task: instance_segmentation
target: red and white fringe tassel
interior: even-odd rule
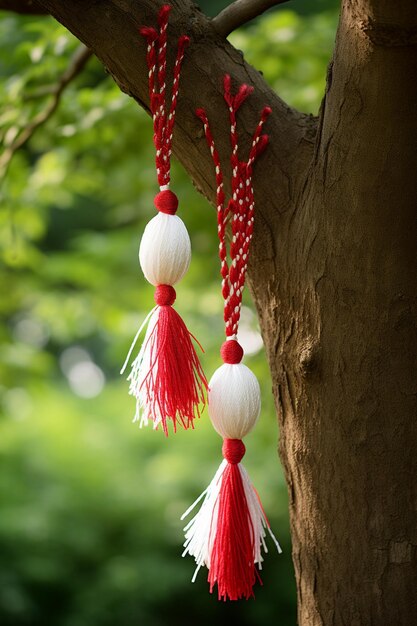
[[[185,518],[204,497],[203,502],[199,511],[185,528],[185,540],[183,556],[189,554],[194,557],[197,565],[192,581],[194,582],[200,568],[205,565],[209,570],[208,577],[211,593],[217,583],[219,600],[237,600],[243,598],[248,599],[254,595],[253,588],[256,581],[262,582],[256,566],[261,570],[263,559],[262,551],[268,552],[265,540],[267,530],[280,554],[281,548],[271,529],[258,495],[250,480],[248,473],[240,461],[246,451],[242,441],[238,439],[224,439],[223,446],[224,459],[207,489],[184,514],[181,519]]]
[[[139,335],[148,322],[145,338],[128,378],[130,384],[129,393],[136,398],[136,412],[134,421],[139,421],[141,427],[152,421],[155,429],[161,425],[164,432],[168,436],[168,421],[172,421],[174,433],[179,423],[185,428],[192,427],[194,418],[199,416],[205,401],[207,382],[193,344],[193,340],[200,346],[173,307],[176,295],[174,286],[187,272],[191,256],[191,244],[185,225],[177,215],[178,199],[170,189],[170,159],[181,68],[185,49],[189,41],[187,36],[180,36],[173,74],[173,83],[169,112],[166,103],[166,55],[169,6],[163,5],[158,16],[159,30],[144,26],[140,31],[147,41],[147,60],[149,75],[150,106],[153,118],[157,176],[161,191],[155,196],[155,203],[158,213],[146,226],[140,245],[139,260],[146,279],[156,287],[155,298],[157,305],[148,316],[136,335],[121,373],[125,370]]]
[[[130,385],[129,393],[136,398],[136,413],[133,421],[139,421],[141,426],[148,426],[149,420],[153,421],[154,430],[160,425],[168,436],[168,418],[173,422],[174,433],[179,422],[184,428],[193,427],[193,418],[200,415],[200,405],[204,404],[204,396],[205,386],[200,381],[205,379],[193,342],[194,338],[189,332],[180,316],[172,306],[175,299],[175,289],[168,285],[158,285],[155,291],[155,298],[157,305],[150,313],[144,323],[148,324],[146,334],[140,351],[133,363],[131,372],[128,378]],[[136,342],[136,337],[124,365],[126,366]],[[138,331],[138,336],[143,328]]]

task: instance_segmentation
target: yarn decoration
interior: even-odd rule
[[[209,486],[184,514],[181,519],[186,518],[202,499],[201,507],[185,528],[184,557],[187,553],[194,557],[197,566],[193,578],[193,583],[201,566],[207,566],[210,592],[217,586],[219,600],[249,599],[254,596],[253,588],[256,582],[262,583],[258,569],[262,568],[263,556],[262,551],[267,552],[265,539],[268,531],[280,554],[281,548],[272,532],[258,495],[241,461],[245,453],[245,446],[242,440],[254,427],[260,414],[261,403],[259,383],[251,370],[241,362],[244,352],[237,340],[238,329],[251,240],[253,233],[255,205],[252,178],[254,162],[267,146],[268,136],[262,133],[263,126],[271,112],[269,106],[263,109],[251,143],[248,160],[244,162],[239,160],[236,114],[240,107],[253,90],[251,86],[241,85],[236,94],[232,95],[230,78],[227,74],[224,79],[224,98],[229,109],[230,125],[232,178],[231,183],[232,195],[226,206],[221,165],[204,108],[196,111],[203,124],[206,139],[214,163],[217,188],[217,215],[226,341],[222,344],[220,353],[224,364],[215,371],[209,383],[208,410],[213,426],[223,439],[222,451],[224,459]],[[230,263],[228,259],[226,241],[226,227],[230,217],[231,223]]]
[[[204,406],[207,381],[194,346],[194,342],[202,349],[200,344],[188,330],[184,322],[173,306],[177,294],[173,286],[181,280],[188,270],[191,257],[191,244],[187,230],[181,218],[176,215],[178,204],[177,196],[170,190],[170,161],[182,63],[189,38],[185,34],[178,39],[177,53],[173,71],[173,80],[170,104],[167,103],[166,74],[167,29],[170,5],[162,5],[158,15],[158,29],[146,26],[140,29],[140,34],[146,39],[150,106],[153,120],[156,170],[160,192],[155,196],[154,203],[158,213],[145,227],[139,250],[139,262],[145,277],[155,288],[155,306],[145,320],[135,337],[121,372],[125,371],[138,338],[147,325],[145,337],[138,355],[132,364],[128,380],[130,384],[129,393],[136,398],[136,410],[134,421],[139,421],[141,427],[152,421],[155,430],[161,425],[164,432],[168,436],[168,422],[172,422],[174,433],[179,423],[185,428],[194,427],[194,421]]]

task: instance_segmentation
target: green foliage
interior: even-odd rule
[[[204,572],[192,587],[190,580],[194,569],[192,559],[181,559],[182,525],[178,517],[207,485],[221,460],[220,441],[204,415],[193,432],[181,432],[167,442],[162,434],[138,429],[129,422],[135,408],[118,371],[137,328],[153,303],[152,290],[143,280],[137,262],[137,247],[144,225],[153,214],[154,174],[151,124],[148,118],[105,74],[95,59],[67,89],[57,112],[15,156],[1,185],[0,240],[1,253],[0,346],[0,502],[0,623],[5,626],[94,626],[144,624],[207,624],[237,621],[243,625],[271,623],[278,616],[282,625],[295,623],[295,590],[291,563],[285,483],[276,463],[277,431],[265,353],[256,349],[247,361],[261,379],[264,411],[256,431],[250,437],[245,463],[257,486],[285,554],[280,557],[272,550],[265,564],[265,586],[257,589],[257,602],[222,605],[208,595]],[[0,139],[5,150],[49,100],[44,88],[56,84],[79,43],[50,18],[1,17],[0,26]],[[318,109],[335,26],[335,15],[321,14],[305,20],[288,10],[270,14],[231,38],[290,103],[314,112]],[[192,330],[205,343],[204,367],[209,374],[219,365],[218,348],[222,339],[222,306],[219,287],[215,214],[197,194],[182,169],[174,163],[173,180],[192,239],[194,254],[191,270],[178,289],[178,307]],[[241,329],[259,340],[256,318],[247,299]]]
[[[229,39],[234,46],[243,50],[248,61],[262,72],[265,79],[284,100],[300,110],[316,114],[324,91],[326,74],[325,67],[329,62],[335,34],[335,13],[320,13],[313,17],[303,18],[292,11],[283,10],[268,14],[268,17],[257,21],[246,28],[232,33]]]

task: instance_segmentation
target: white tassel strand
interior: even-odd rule
[[[160,311],[160,307],[155,307],[147,317],[138,332],[131,347],[121,372],[122,374],[126,367],[135,344],[144,326],[148,323],[146,334],[139,352],[135,360],[133,361],[131,371],[127,379],[130,383],[129,390],[129,394],[136,398],[136,411],[132,422],[139,422],[140,428],[148,425],[150,419],[152,420],[154,429],[160,424],[162,417],[151,410],[152,403],[150,402],[143,385],[145,378],[151,369],[151,345],[150,338],[157,324]],[[156,362],[153,367],[158,367]]]
[[[204,498],[203,502],[199,511],[184,528],[185,536],[184,550],[182,554],[183,557],[189,554],[194,557],[197,565],[192,580],[194,583],[199,570],[203,566],[210,567],[210,556],[217,528],[217,514],[222,476],[227,465],[227,461],[223,460],[218,469],[213,479],[207,488],[185,512],[181,517],[181,520],[185,519],[201,500]]]

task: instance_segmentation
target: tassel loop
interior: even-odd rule
[[[158,15],[158,24],[162,30],[165,27],[168,20],[168,17],[171,10],[171,6],[167,4],[166,5],[162,5],[162,6]]]
[[[148,45],[152,45],[157,39],[158,38],[158,34],[155,28],[146,26],[143,26],[139,28],[139,32],[146,40],[148,44]]]

